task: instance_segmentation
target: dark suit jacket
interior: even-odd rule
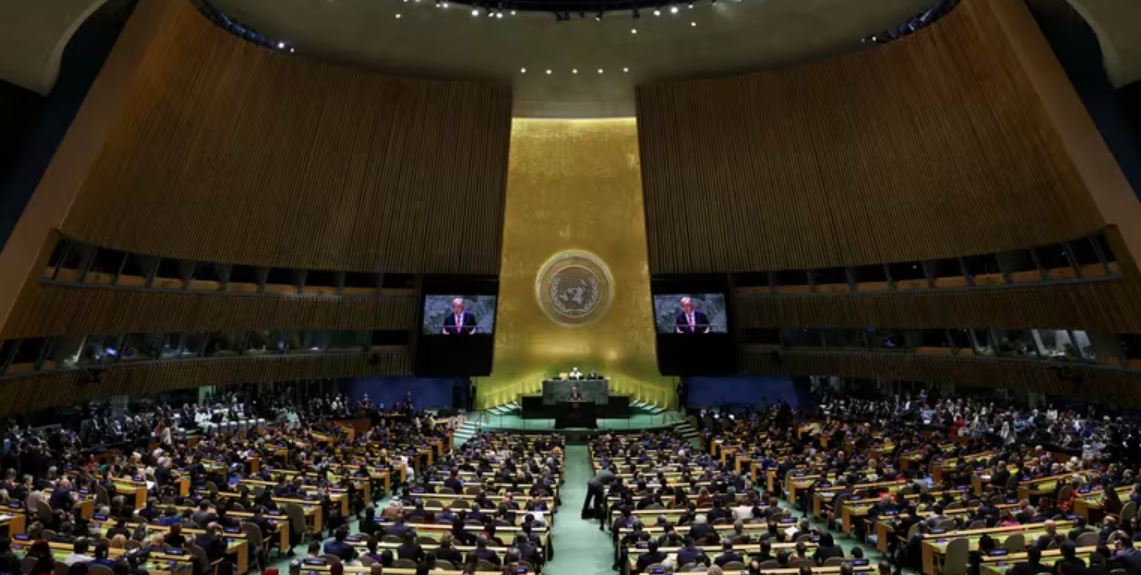
[[[477,325],[477,321],[474,315],[465,310],[461,319],[462,325],[457,328],[455,314],[450,312],[444,317],[443,326],[444,333],[450,335],[469,335],[475,333]]]
[[[212,562],[224,557],[228,547],[227,543],[223,538],[208,534],[204,534],[197,537],[196,544],[205,551],[209,561]]]
[[[693,330],[690,329],[686,315],[683,313],[679,313],[676,318],[675,323],[677,330],[682,333],[704,333],[709,327],[709,321],[706,315],[702,312],[698,310],[694,310],[694,320],[695,326]]]

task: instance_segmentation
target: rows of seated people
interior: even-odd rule
[[[616,570],[639,573],[667,570],[717,573],[748,570],[756,572],[797,573],[803,567],[825,573],[857,572],[872,569],[860,549],[847,561],[829,533],[815,529],[805,520],[798,521],[773,497],[763,497],[749,474],[736,472],[731,465],[724,465],[712,453],[698,449],[682,437],[668,432],[648,432],[640,434],[600,436],[589,445],[595,473],[591,481],[595,488],[605,487],[605,497],[583,510],[586,514],[604,518],[601,523],[609,527],[614,541]]]
[[[707,486],[714,499],[708,507],[647,512],[656,524],[675,523],[674,531],[712,515],[725,524],[727,508],[738,525],[726,524],[718,534],[724,544],[756,529],[756,536],[774,546],[790,541],[827,547],[841,533],[887,555],[897,571],[908,567],[928,575],[1051,571],[1059,574],[1141,572],[1141,553],[1132,542],[1141,539],[1136,513],[1141,494],[1137,476],[1137,420],[1130,415],[1050,408],[1035,410],[966,399],[919,396],[861,400],[825,396],[811,407],[794,410],[785,404],[735,417],[709,412],[698,419],[714,465],[725,476],[747,476],[765,496],[733,495],[724,481]],[[634,445],[620,454],[644,466],[641,472],[653,476],[658,459],[638,453],[647,447]],[[804,519],[783,516],[777,496]],[[693,492],[696,485],[678,474],[674,480]],[[813,518],[829,532],[813,532],[807,518]],[[830,552],[814,556],[819,565],[832,559]],[[722,512],[714,504],[720,492]],[[676,558],[684,564],[691,555]]]
[[[247,572],[266,566],[271,554],[290,555],[298,544],[344,533],[351,520],[372,509],[374,503],[445,456],[451,447],[449,422],[412,410],[410,401],[399,412],[381,412],[373,405],[367,426],[334,419],[354,415],[352,406],[337,398],[290,406],[274,400],[272,409],[290,417],[269,418],[264,426],[226,426],[232,431],[200,434],[200,429],[172,425],[171,408],[135,414],[115,427],[121,431],[103,436],[60,427],[48,429],[9,428],[5,444],[18,447],[0,483],[0,527],[8,536],[0,541],[0,561],[16,557],[20,573],[109,572],[184,572],[188,575]]]
[[[391,568],[417,569],[424,572],[438,569],[505,573],[540,572],[554,553],[550,535],[558,500],[558,491],[564,472],[564,440],[557,436],[523,436],[486,433],[474,437],[457,450],[445,454],[401,488],[378,515],[372,508],[365,509],[356,535],[343,527],[322,545],[312,541],[307,556],[292,563],[299,574],[321,563],[336,572],[369,567],[373,572]]]

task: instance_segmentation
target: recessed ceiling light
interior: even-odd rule
[[[510,13],[511,16],[515,16],[516,14],[516,10],[511,10]]]
[[[653,11],[653,15],[655,16],[659,16],[661,15],[661,11],[660,9],[656,9]]]
[[[600,68],[597,71],[598,74],[602,74],[604,73],[604,69]]]
[[[397,19],[403,18],[402,17],[401,13],[397,13],[393,16]]]
[[[545,71],[547,75],[551,75],[552,74],[552,70],[550,69],[548,69]]]
[[[284,49],[285,47],[285,43],[283,42],[278,42],[277,44],[277,48],[280,49]]]
[[[629,68],[627,67],[623,67],[622,71],[624,72],[622,73],[627,73],[629,72]]]
[[[479,11],[478,9],[474,9],[471,11],[471,15],[474,17],[479,15]]]
[[[524,67],[520,69],[520,73],[523,74],[525,74],[527,71],[528,70]]]
[[[573,68],[575,69],[572,69],[572,74],[576,74],[578,73],[578,69],[577,68]]]
[[[676,14],[678,13],[678,9],[677,6],[671,6],[670,9],[670,13],[672,14]]]
[[[630,34],[637,34],[638,32],[637,28],[631,28],[630,32],[632,33]]]
[[[690,23],[691,27],[696,27],[697,25],[698,24],[694,21],[691,21]]]

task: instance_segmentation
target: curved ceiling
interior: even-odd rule
[[[705,0],[691,8],[679,3],[676,15],[665,2],[659,17],[644,9],[637,20],[629,13],[609,13],[598,23],[591,14],[560,23],[549,13],[505,13],[502,18],[472,15],[472,7],[455,4],[443,9],[430,0],[211,0],[214,7],[272,39],[285,41],[299,53],[364,65],[387,71],[418,75],[510,80],[514,88],[515,115],[546,117],[599,117],[628,116],[634,113],[634,84],[653,80],[710,75],[760,69],[861,48],[861,39],[898,25],[933,5],[934,0],[721,0],[714,4]]]
[[[107,0],[45,0],[23,1],[14,0],[0,2],[0,78],[11,83],[45,95],[51,91],[58,76],[63,52],[70,38],[83,22]]]

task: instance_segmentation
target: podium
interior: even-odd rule
[[[564,401],[558,403],[559,409],[555,419],[555,429],[576,428],[582,428],[597,429],[597,414],[595,401]]]

